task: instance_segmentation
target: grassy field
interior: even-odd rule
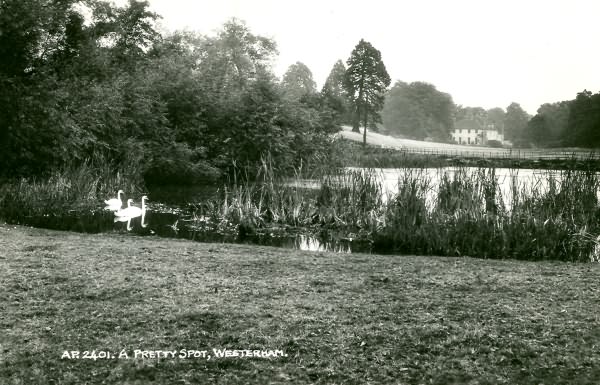
[[[0,384],[243,384],[596,384],[600,374],[599,284],[599,265],[456,258],[314,253],[243,245],[217,244],[115,235],[89,235],[0,225]],[[212,349],[277,350],[288,356],[272,358],[215,357]],[[175,357],[135,358],[135,350],[175,351]],[[212,358],[181,358],[181,350],[205,350]],[[83,359],[84,351],[109,352],[116,358]],[[64,351],[80,351],[80,358],[66,358]]]
[[[414,154],[457,156],[478,158],[521,159],[570,159],[574,158],[584,160],[599,159],[600,155],[596,151],[591,149],[573,148],[531,149],[520,149],[498,148],[469,145],[463,145],[448,143],[432,142],[398,138],[393,136],[381,134],[373,131],[367,131],[367,144],[380,147],[399,150]],[[340,133],[340,137],[350,140],[362,143],[363,139],[362,127],[360,133],[352,132],[351,126],[342,126]]]

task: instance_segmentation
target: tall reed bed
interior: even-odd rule
[[[269,160],[265,158],[258,169],[249,174],[246,170],[238,170],[216,198],[196,203],[190,226],[210,231],[237,231],[240,236],[257,232],[288,231],[331,231],[372,243],[374,251],[399,253],[541,260],[585,261],[597,257],[600,228],[600,211],[598,200],[600,177],[592,171],[563,171],[556,175],[551,172],[540,173],[525,185],[511,179],[510,188],[502,187],[494,168],[475,169],[459,168],[451,174],[442,172],[434,178],[425,169],[405,169],[398,182],[398,190],[391,196],[387,196],[382,185],[383,176],[374,170],[328,169],[320,175],[311,174],[312,180],[307,180],[302,168],[297,169],[293,178],[278,176]],[[0,216],[7,220],[18,221],[23,218],[97,208],[107,196],[113,196],[118,189],[138,194],[143,182],[124,170],[116,170],[108,164],[84,164],[78,167],[62,170],[43,180],[25,179],[0,186]]]
[[[311,171],[312,179],[307,180],[301,169],[297,169],[293,178],[276,176],[268,160],[264,160],[255,177],[249,179],[248,174],[241,172],[223,189],[219,198],[198,203],[194,217],[196,224],[210,230],[226,228],[228,226],[237,226],[241,233],[253,232],[261,229],[277,227],[312,229],[326,229],[339,230],[348,233],[372,231],[382,216],[384,207],[380,182],[372,172],[350,171],[339,169],[328,169],[326,173],[317,176]]]
[[[596,238],[600,232],[600,212],[597,195],[600,179],[596,173],[583,171],[564,171],[556,176],[550,172],[539,174],[529,184],[519,184],[515,178],[511,180],[509,189],[502,188],[495,169],[476,169],[458,168],[453,174],[443,173],[434,178],[423,169],[405,169],[398,182],[398,191],[392,196],[386,196],[382,186],[382,177],[374,170],[355,170],[341,169],[321,176],[312,188],[302,187],[306,183],[300,169],[293,178],[277,178],[268,162],[264,161],[256,177],[251,180],[242,175],[223,191],[219,198],[199,204],[196,214],[196,225],[212,224],[211,229],[227,227],[237,229],[240,235],[276,228],[311,229],[315,231],[331,230],[349,237],[372,242],[374,251],[432,255],[469,256],[488,258],[546,259],[572,261],[588,261],[596,246]]]
[[[566,171],[555,177],[550,173],[539,174],[528,187],[511,181],[511,199],[507,203],[493,169],[480,169],[470,174],[464,169],[458,171],[451,177],[446,174],[441,177],[435,196],[435,203],[431,209],[427,208],[425,196],[432,194],[430,178],[409,173],[399,182],[398,195],[388,203],[385,216],[386,225],[373,234],[375,250],[383,252],[394,251],[404,253],[434,255],[465,255],[488,258],[510,258],[536,260],[584,261],[593,256],[596,243],[596,237],[600,232],[598,199],[599,177],[596,173],[581,171]]]
[[[23,218],[30,217],[53,215],[60,215],[69,211],[91,210],[98,208],[103,199],[116,196],[117,190],[122,189],[131,194],[139,194],[143,185],[141,178],[136,177],[137,173],[122,169],[116,168],[107,163],[101,162],[86,162],[76,167],[65,168],[53,173],[46,178],[38,178],[22,179],[5,183],[0,188],[0,216],[7,220],[18,221]]]
[[[263,159],[258,169],[249,173],[247,169],[236,169],[229,183],[225,185],[216,198],[202,201],[194,204],[195,209],[192,220],[192,226],[210,231],[220,231],[238,227],[240,234],[252,233],[262,228],[284,225],[298,227],[304,227],[308,225],[310,198],[300,189],[288,185],[285,178],[276,175],[269,159]],[[296,180],[301,179],[301,168],[296,173]]]

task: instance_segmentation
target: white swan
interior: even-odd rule
[[[104,201],[107,206],[104,208],[107,210],[116,211],[121,209],[122,205],[121,194],[125,194],[123,190],[118,190],[117,197],[118,198],[114,198],[107,200]]]
[[[145,205],[145,201],[147,198],[147,196],[143,196],[141,200],[142,202],[142,207],[140,208],[136,206],[130,206],[133,201],[132,199],[128,199],[127,202],[127,207],[124,209],[119,210],[115,212],[115,216],[120,217],[127,217],[134,218],[142,215],[142,214],[146,209]]]

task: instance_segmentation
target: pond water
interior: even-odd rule
[[[287,229],[271,229],[263,232],[257,231],[251,234],[240,235],[235,227],[218,231],[208,231],[200,226],[194,225],[191,219],[195,215],[193,205],[165,204],[161,202],[146,203],[146,208],[139,217],[117,216],[115,212],[107,209],[103,204],[92,210],[79,211],[70,209],[67,213],[47,214],[43,216],[23,218],[18,224],[59,230],[89,233],[104,233],[129,234],[143,236],[155,236],[186,239],[204,242],[233,243],[239,243],[263,245],[313,251],[328,251],[342,253],[349,253],[353,251],[370,251],[369,245],[352,244],[352,240],[333,234],[321,234],[313,235]],[[199,196],[208,198],[212,195],[207,191],[217,191],[210,186],[202,187],[191,189],[180,195],[196,202]],[[165,191],[160,191],[156,194],[149,194],[153,197],[162,195]]]
[[[329,233],[315,234],[304,234],[292,229],[284,228],[253,232],[249,234],[239,234],[236,228],[226,229],[222,231],[208,231],[200,226],[198,221],[190,221],[196,214],[194,205],[189,203],[198,203],[219,194],[219,189],[214,186],[198,186],[193,188],[165,187],[151,189],[148,195],[150,199],[142,216],[128,218],[116,216],[114,212],[104,209],[103,203],[93,210],[83,211],[70,211],[59,215],[51,214],[33,218],[25,218],[19,223],[39,227],[90,233],[127,233],[145,236],[156,236],[187,239],[208,242],[247,243],[316,251],[330,251],[343,253],[356,252],[370,252],[370,244]],[[433,207],[437,194],[437,185],[445,172],[451,178],[459,169],[455,168],[431,169],[372,169],[381,184],[385,201],[398,192],[398,181],[409,172],[423,180],[428,180],[431,188],[427,191],[426,202],[428,206]],[[523,189],[537,189],[541,192],[548,187],[548,178],[542,176],[553,175],[559,182],[561,178],[561,171],[496,168],[494,172],[506,207],[510,207],[513,183]],[[319,182],[312,180],[295,181],[289,185],[309,189],[316,189],[320,187]],[[478,168],[460,168],[464,172],[475,173]],[[139,205],[139,196],[135,201]]]

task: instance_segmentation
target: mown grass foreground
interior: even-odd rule
[[[564,383],[595,384],[600,376],[599,281],[600,267],[596,264],[455,258],[316,253],[245,245],[213,244],[109,234],[91,235],[0,225],[0,384],[264,384],[268,383],[323,384],[551,384]],[[288,357],[268,358],[134,358],[134,350],[208,350],[214,349],[282,349]],[[60,359],[65,351],[127,352],[130,359]]]

